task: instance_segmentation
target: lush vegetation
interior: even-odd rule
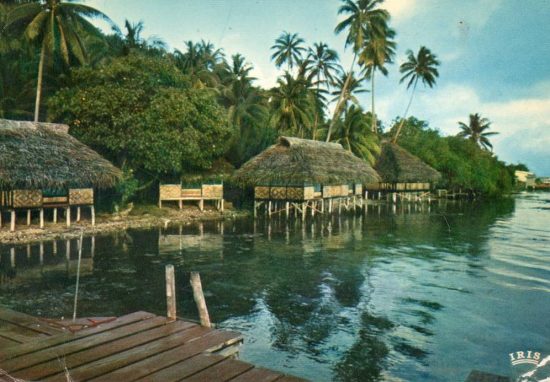
[[[338,12],[345,17],[335,28],[335,33],[345,33],[346,45],[353,57],[351,67],[343,69],[336,51],[323,42],[308,43],[297,33],[283,32],[271,46],[273,63],[284,71],[272,89],[263,89],[256,85],[252,65],[240,53],[227,58],[223,50],[206,41],[186,41],[183,50],[170,50],[160,38],[145,39],[141,36],[146,25],[127,20],[122,31],[114,25],[111,33],[103,33],[91,23],[93,18],[110,19],[102,12],[81,4],[58,0],[11,0],[0,3],[0,118],[37,119],[68,123],[72,134],[93,147],[126,171],[125,194],[163,180],[170,180],[209,169],[215,161],[223,161],[237,167],[273,143],[279,134],[337,142],[372,164],[380,152],[380,139],[392,139],[426,161],[444,174],[443,186],[493,194],[508,190],[512,183],[509,170],[490,152],[489,121],[473,113],[468,124],[460,124],[461,133],[454,137],[444,137],[425,123],[407,115],[418,83],[431,87],[435,87],[440,63],[435,54],[423,46],[415,53],[409,50],[405,61],[399,69],[411,95],[404,113],[385,134],[375,110],[376,74],[387,75],[389,66],[394,63],[397,33],[390,26],[391,18],[380,0],[343,0]],[[362,105],[357,95],[370,91],[370,105]]]

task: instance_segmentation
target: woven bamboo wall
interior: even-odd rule
[[[262,186],[259,186],[255,187],[255,199],[269,199],[270,195],[270,191],[269,187]]]
[[[185,189],[180,189],[180,197],[185,198],[196,198],[198,199],[202,198],[202,193],[201,189],[195,189],[191,188],[187,189],[183,188]]]
[[[40,207],[42,204],[42,194],[41,190],[14,190],[12,196],[13,194],[13,207],[17,208],[28,207]]]
[[[80,189],[69,189],[69,205],[94,205],[94,193],[92,188],[82,188]]]
[[[363,187],[362,184],[355,184],[354,194],[357,195],[362,195],[363,191]]]
[[[315,191],[313,186],[306,186],[308,187],[304,187],[304,200],[309,200],[314,198]]]
[[[271,187],[270,192],[271,199],[274,199],[283,200],[287,199],[287,188],[285,187]]]
[[[223,185],[219,184],[220,185],[205,185],[203,184],[201,188],[202,188],[202,196],[205,198],[218,199],[222,199],[223,197]]]
[[[178,199],[181,197],[181,185],[177,184],[178,185],[167,184],[165,185],[160,185],[159,193],[160,197],[161,200]]]
[[[323,186],[323,190],[322,193],[324,198],[337,197],[340,191],[340,187],[338,186]]]
[[[304,189],[306,188],[298,187],[288,187],[287,190],[287,198],[290,200],[304,200]]]

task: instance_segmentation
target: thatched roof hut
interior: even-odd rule
[[[235,173],[233,180],[242,185],[248,185],[295,186],[307,184],[313,184],[334,185],[356,183],[371,183],[380,181],[380,178],[374,169],[366,162],[344,149],[340,144],[323,142],[289,137],[280,137],[278,142],[247,162]]]
[[[0,119],[0,190],[23,189],[49,189],[89,187],[107,188],[114,186],[121,176],[121,171],[93,150],[68,134],[68,126],[59,124],[26,122]]]
[[[391,142],[383,142],[381,153],[375,164],[375,169],[382,178],[383,182],[392,183],[406,183],[425,182],[434,183],[438,181],[441,177],[440,173],[425,163],[420,159],[398,145]]]

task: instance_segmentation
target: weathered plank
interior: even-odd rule
[[[136,334],[145,330],[166,324],[166,319],[162,317],[155,317],[148,320],[138,322],[118,328],[90,337],[46,348],[36,352],[20,356],[6,361],[2,363],[2,368],[7,371],[13,373],[17,376],[16,372],[47,361],[65,358],[70,354],[97,346],[121,338]],[[25,378],[21,375],[20,378]]]
[[[281,374],[275,372],[267,369],[259,368],[254,368],[249,370],[242,374],[231,380],[231,382],[272,382],[276,380],[281,377]]]
[[[153,314],[146,312],[136,312],[131,314],[119,317],[117,320],[95,327],[91,327],[75,333],[67,333],[42,339],[19,345],[10,349],[0,349],[0,362],[26,354],[39,351],[42,349],[54,346],[63,343],[69,342],[86,337],[111,330],[115,328],[127,325],[154,317]]]
[[[173,336],[154,342],[141,349],[136,348],[125,354],[120,353],[121,357],[108,365],[110,368],[111,373],[102,375],[91,381],[97,382],[126,381],[145,376],[174,364],[180,361],[201,353],[225,343],[234,340],[238,335],[237,333],[199,328],[204,331],[204,335],[199,338],[187,338],[183,336],[176,338]],[[89,364],[85,374],[76,374],[75,380],[87,380],[91,374],[98,375],[97,365]],[[129,359],[135,361],[129,366]],[[138,363],[134,362],[142,361]]]
[[[200,354],[175,364],[139,379],[135,382],[154,382],[158,381],[169,382],[175,382],[201,371],[225,359],[223,356]]]
[[[150,329],[139,334],[126,337],[78,352],[64,357],[64,365],[70,370],[80,366],[143,344],[198,326],[196,324],[180,321],[178,321]],[[47,362],[39,364],[16,373],[16,376],[20,376],[30,380],[40,380],[64,371],[60,367],[60,362],[56,359]]]
[[[187,378],[184,378],[183,381],[194,382],[203,382],[216,381],[220,382],[229,380],[253,368],[253,365],[243,362],[235,360],[225,360],[217,364]]]
[[[62,332],[61,330],[50,327],[42,322],[38,319],[29,315],[23,313],[17,312],[7,308],[0,308],[0,320],[5,321],[18,326],[28,329],[37,333],[52,335],[58,334]]]

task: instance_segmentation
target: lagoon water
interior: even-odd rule
[[[513,198],[487,203],[433,203],[429,210],[426,206],[370,206],[366,215],[319,218],[305,223],[281,220],[243,220],[136,231],[84,239],[78,307],[78,316],[110,316],[141,310],[164,314],[164,264],[176,265],[178,314],[197,318],[188,279],[190,270],[200,272],[211,317],[220,327],[241,331],[246,339],[240,355],[243,360],[318,381],[343,380],[348,381],[463,381],[472,368],[506,375],[512,373],[508,353],[530,349],[550,356],[550,193],[524,193]],[[40,245],[0,246],[0,304],[30,314],[51,317],[72,316],[78,243],[73,239],[67,252],[67,242],[46,242]]]

